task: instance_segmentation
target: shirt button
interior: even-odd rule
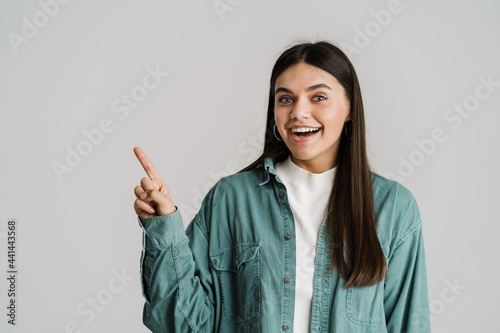
[[[290,278],[289,277],[285,277],[284,280],[285,283],[289,283],[290,282]]]
[[[288,325],[284,325],[283,324],[282,329],[285,331],[289,330],[289,326]]]
[[[285,240],[290,240],[291,239],[291,235],[289,234],[287,234],[284,236]]]
[[[285,194],[283,193],[285,192],[280,192],[279,195],[280,198],[283,198]]]

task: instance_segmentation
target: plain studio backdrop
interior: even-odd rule
[[[274,1],[208,0],[196,2],[178,1],[136,1],[0,0],[0,149],[2,153],[0,171],[0,278],[1,332],[149,332],[142,324],[142,299],[139,270],[142,235],[133,206],[133,189],[146,174],[132,152],[135,145],[142,148],[163,176],[187,226],[208,189],[221,177],[243,169],[261,153],[271,68],[279,54],[296,41],[327,39],[347,52],[357,71],[364,97],[369,159],[375,171],[408,187],[417,199],[423,219],[433,332],[499,332],[498,258],[500,163],[497,145],[500,141],[500,46],[498,42],[500,3],[494,0],[472,1],[379,0],[373,1]],[[16,328],[8,323],[8,279],[7,226],[10,219],[17,220],[16,269]]]

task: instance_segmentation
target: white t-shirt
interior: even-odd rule
[[[290,156],[285,160],[276,164],[275,168],[279,179],[283,182],[286,188],[292,212],[294,216],[296,235],[296,266],[294,328],[294,332],[301,333],[309,333],[311,322],[311,317],[314,269],[316,253],[316,244],[321,226],[326,216],[328,202],[332,188],[336,167],[319,174],[315,174],[303,169],[292,162]]]

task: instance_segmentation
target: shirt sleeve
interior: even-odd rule
[[[209,269],[209,262],[202,257],[208,258],[208,241],[207,234],[201,230],[198,214],[194,219],[185,232],[180,213],[178,208],[174,213],[142,220],[138,218],[143,231],[143,247],[141,257],[141,285],[145,304],[143,310],[143,323],[153,332],[213,332],[214,304],[212,289],[213,277]],[[195,263],[194,256],[198,256],[203,259]]]
[[[385,282],[385,286],[384,305],[388,332],[423,333],[431,333],[430,322],[426,266],[422,226],[416,201],[411,197],[412,200],[407,208],[405,225],[409,226],[406,232],[399,237],[396,243],[388,264],[388,273]]]

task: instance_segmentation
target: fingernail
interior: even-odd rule
[[[150,213],[154,213],[155,212],[154,209],[150,209]]]
[[[139,197],[142,199],[145,199],[147,195],[146,191],[145,193],[144,191],[142,194],[141,193]]]

